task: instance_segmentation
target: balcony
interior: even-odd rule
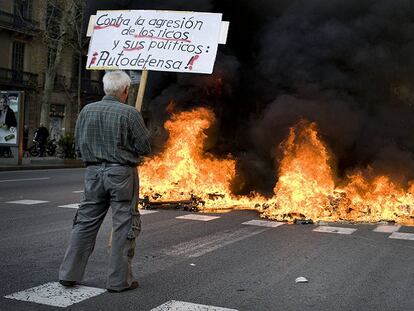
[[[81,78],[81,92],[82,94],[91,95],[99,95],[99,96],[103,95],[103,86],[101,81],[93,80],[92,80],[88,78]],[[72,91],[76,91],[78,87],[78,79],[74,77],[71,81],[71,87]]]
[[[0,68],[0,85],[9,87],[13,89],[29,88],[30,89],[36,88],[38,81],[37,82],[38,75],[36,74],[20,71],[2,68]]]
[[[0,10],[0,29],[6,29],[6,30],[30,36],[36,36],[40,31],[38,22],[28,19],[22,17],[18,15],[9,13]]]

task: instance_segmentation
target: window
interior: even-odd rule
[[[49,37],[53,40],[58,39],[59,35],[60,29],[59,25],[62,17],[62,10],[60,6],[56,3],[52,2],[54,3],[48,3],[47,7],[46,16],[46,30]]]
[[[24,50],[25,44],[20,42],[13,42],[12,61],[12,75],[14,80],[17,81],[21,81],[23,80],[24,60]]]
[[[24,52],[25,44],[21,42],[13,42],[12,59],[12,70],[21,71],[23,71],[24,67]]]
[[[84,78],[89,78],[90,80],[90,76],[91,70],[86,70],[85,66],[86,68],[87,57],[86,55],[82,55],[81,58],[81,77]],[[73,72],[72,77],[76,78],[78,77],[79,67],[79,55],[77,54],[76,53],[73,59]]]
[[[32,15],[32,0],[15,0],[14,5],[14,14],[26,19],[31,19]]]

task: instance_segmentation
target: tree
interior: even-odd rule
[[[61,63],[64,48],[68,46],[73,49],[74,45],[74,39],[79,34],[78,40],[80,40],[82,23],[82,18],[84,1],[78,0],[44,0],[46,12],[46,27],[42,37],[48,49],[48,59],[41,102],[41,109],[40,122],[44,124],[48,129],[49,125],[50,97],[53,91],[55,82],[56,75]]]
[[[72,0],[72,1],[76,7],[75,9],[76,11],[73,27],[73,35],[72,40],[68,41],[76,55],[77,59],[77,90],[76,94],[77,102],[77,113],[79,114],[82,104],[81,96],[82,74],[82,65],[83,67],[82,58],[83,54],[88,42],[85,38],[84,27],[84,13],[86,5],[86,1],[82,0]]]

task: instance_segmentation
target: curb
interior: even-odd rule
[[[0,165],[0,171],[32,170],[43,169],[52,169],[75,168],[85,168],[83,161],[79,160],[46,160],[44,161],[33,161],[30,163],[19,165],[15,164],[7,165]]]
[[[80,166],[59,165],[36,165],[34,166],[16,166],[4,167],[0,167],[0,171],[14,171],[29,170],[33,170],[52,169],[56,169],[75,168],[84,168],[84,165]]]

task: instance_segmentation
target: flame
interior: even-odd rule
[[[160,196],[168,200],[184,200],[189,198],[190,194],[199,196],[204,199],[210,198],[215,194],[222,196],[230,196],[230,183],[235,175],[235,160],[230,158],[218,160],[211,155],[203,151],[204,142],[207,137],[204,131],[210,127],[215,120],[213,112],[205,108],[198,108],[188,112],[183,112],[174,115],[164,124],[169,133],[169,138],[167,142],[163,153],[145,161],[143,165],[140,169],[141,191],[143,195],[155,196]]]
[[[198,108],[191,111],[174,114],[171,119],[164,124],[169,136],[164,151],[160,154],[146,160],[140,168],[141,196],[148,196],[154,200],[188,200],[193,194],[205,202],[204,208],[226,209],[231,208],[258,210],[265,217],[276,220],[291,221],[298,219],[333,221],[352,221],[377,222],[382,220],[393,221],[414,226],[414,180],[407,189],[395,183],[388,176],[376,176],[371,168],[349,173],[346,179],[338,182],[333,169],[333,158],[327,146],[319,136],[316,124],[302,120],[296,126],[291,128],[289,135],[281,147],[283,157],[279,163],[278,180],[274,188],[274,195],[271,199],[255,194],[248,197],[232,195],[230,185],[236,174],[236,163],[234,158],[218,159],[204,151],[204,143],[207,137],[205,131],[216,121],[213,112],[205,108]]]
[[[279,179],[274,189],[275,196],[271,201],[268,208],[263,212],[263,216],[273,219],[281,220],[310,219],[314,221],[322,220],[329,221],[352,221],[365,222],[394,221],[409,225],[414,225],[414,187],[412,182],[409,190],[405,190],[402,186],[395,184],[388,176],[376,176],[370,167],[364,172],[356,171],[348,175],[346,180],[342,182],[342,186],[335,186],[335,181],[331,157],[327,147],[318,136],[316,124],[302,121],[296,127],[291,128],[289,136],[283,146],[283,158],[280,163],[279,174]]]
[[[351,220],[355,219],[361,221],[374,222],[384,220],[397,222],[409,225],[414,225],[414,194],[412,186],[408,190],[392,181],[389,176],[375,176],[371,181],[369,177],[364,177],[363,172],[356,172],[348,176],[348,182],[341,190],[346,194],[344,196],[348,206],[348,215],[343,216],[344,219]],[[372,174],[372,169],[368,167],[368,172]]]
[[[329,153],[326,147],[321,141],[317,135],[316,124],[302,121],[295,128],[291,128],[288,139],[282,144],[283,154],[283,158],[280,163],[279,170],[279,179],[274,189],[275,196],[272,201],[273,208],[268,209],[263,213],[266,217],[283,220],[290,220],[296,218],[317,219],[326,215],[325,207],[329,204],[329,196],[334,192],[334,182],[333,173],[330,166],[330,158]]]

